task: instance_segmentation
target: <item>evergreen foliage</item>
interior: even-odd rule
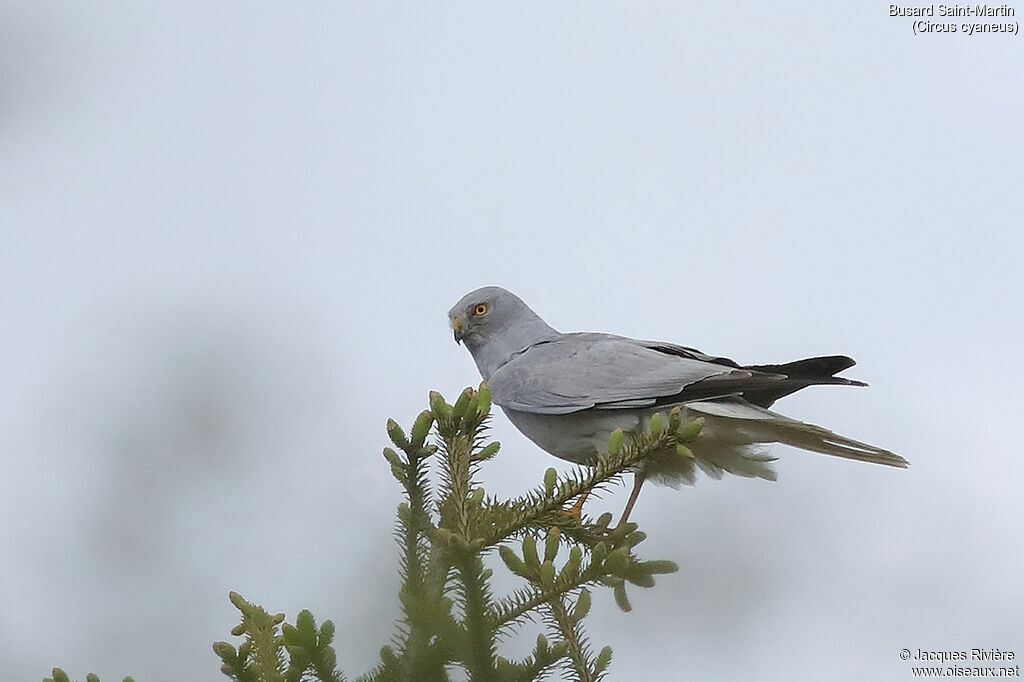
[[[549,468],[540,486],[515,499],[501,500],[486,494],[477,477],[482,466],[499,452],[499,443],[484,441],[491,408],[490,390],[483,383],[478,390],[467,388],[452,405],[432,391],[428,409],[417,417],[407,435],[395,420],[388,420],[387,433],[394,446],[385,448],[383,454],[406,497],[398,508],[394,534],[400,546],[401,612],[391,644],[382,647],[378,664],[355,682],[445,682],[453,669],[462,668],[472,682],[523,682],[540,679],[559,671],[573,681],[596,682],[605,677],[613,655],[608,645],[595,652],[584,627],[594,588],[608,587],[621,610],[631,610],[626,585],[652,587],[655,575],[677,571],[673,561],[642,561],[634,551],[647,536],[631,522],[611,526],[611,514],[579,518],[563,511],[565,505],[586,492],[607,487],[629,471],[672,468],[673,460],[693,457],[686,446],[701,430],[701,420],[681,425],[678,408],[665,420],[657,413],[642,434],[612,433],[607,453],[600,455],[592,467],[578,467],[561,476]],[[242,618],[231,634],[243,640],[237,647],[224,641],[213,644],[224,674],[236,682],[345,682],[332,644],[335,628],[330,620],[318,626],[310,611],[299,612],[294,625],[233,593],[229,596]],[[504,638],[528,621],[544,626],[529,657],[512,661],[498,654]],[[523,584],[510,594],[494,595],[485,558],[495,554]],[[46,682],[70,682],[65,672],[56,668]],[[93,674],[86,682],[99,682]]]

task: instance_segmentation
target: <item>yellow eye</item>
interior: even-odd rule
[[[479,316],[486,314],[488,310],[488,305],[485,303],[480,303],[475,306],[473,310],[473,314]]]

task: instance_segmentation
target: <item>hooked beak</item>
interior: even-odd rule
[[[455,317],[452,322],[453,333],[454,339],[457,344],[461,344],[464,336],[464,326],[461,317]]]

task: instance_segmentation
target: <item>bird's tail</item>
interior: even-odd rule
[[[695,484],[698,469],[713,479],[721,479],[725,472],[738,476],[776,481],[777,475],[771,464],[777,459],[764,453],[763,448],[748,444],[726,443],[699,438],[688,445],[693,457],[680,457],[674,452],[660,458],[656,452],[642,467],[645,476],[658,483],[676,488],[683,484],[690,485]]]
[[[728,434],[737,434],[748,443],[766,443],[777,442],[810,451],[849,459],[902,468],[908,467],[909,463],[902,457],[888,450],[842,436],[822,427],[792,419],[749,403],[738,401],[705,401],[685,404],[685,408],[697,416],[706,416],[728,421],[728,427],[719,430],[723,438]],[[706,426],[704,433],[710,438],[715,438],[717,429],[712,418]]]
[[[786,379],[773,385],[744,391],[741,396],[748,402],[767,409],[777,400],[812,385],[827,385],[867,386],[863,382],[833,375],[855,365],[855,361],[847,356],[820,356],[781,364],[745,366],[745,369],[772,374],[785,375]]]

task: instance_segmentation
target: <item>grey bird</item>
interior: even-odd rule
[[[639,471],[622,520],[626,520],[645,477],[673,486],[694,482],[697,467],[713,478],[720,478],[723,472],[771,480],[777,477],[761,444],[781,443],[801,449],[866,462],[904,468],[909,462],[893,452],[839,435],[822,427],[785,417],[768,409],[778,399],[812,385],[866,386],[861,382],[834,375],[856,364],[847,356],[823,356],[781,364],[742,366],[727,358],[708,355],[689,347],[601,333],[558,333],[513,293],[492,285],[468,293],[448,313],[456,342],[465,342],[493,398],[516,428],[547,453],[575,463],[592,464],[598,453],[607,450],[609,436],[616,428],[630,433],[645,424],[655,412],[666,412],[679,405],[683,420],[704,417],[704,426],[690,448],[695,458],[680,458],[679,468],[668,471]]]

